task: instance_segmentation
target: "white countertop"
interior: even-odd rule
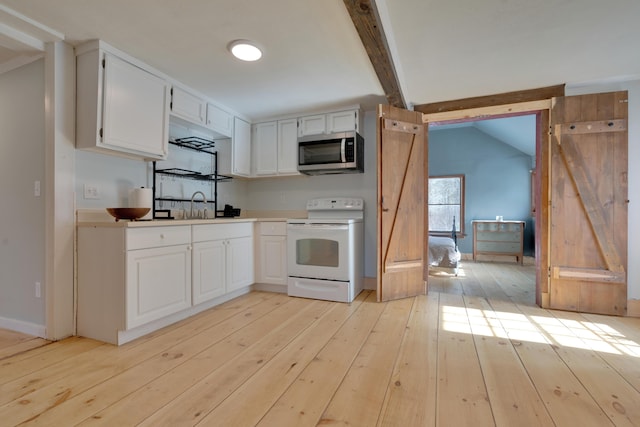
[[[291,218],[298,218],[307,213],[304,211],[259,211],[249,212],[253,216],[239,217],[224,217],[205,219],[161,219],[134,221],[126,220],[117,221],[104,210],[96,209],[83,209],[77,211],[77,227],[94,227],[98,226],[103,227],[140,228],[147,227],[170,226],[196,225],[203,224],[218,224],[242,222],[285,222]]]
[[[213,219],[201,219],[179,220],[161,219],[141,221],[122,220],[118,221],[113,220],[109,221],[84,221],[76,223],[78,227],[112,227],[135,228],[169,226],[201,225],[208,224],[219,224],[241,222],[255,222],[261,220],[256,218],[217,218]],[[286,221],[286,219],[282,219],[282,221]],[[273,219],[269,219],[271,222]]]

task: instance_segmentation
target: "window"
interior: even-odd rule
[[[429,234],[450,236],[454,219],[455,219],[456,233],[459,235],[464,235],[464,175],[451,175],[447,176],[428,177],[428,196]]]

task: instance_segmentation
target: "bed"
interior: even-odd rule
[[[457,242],[455,221],[454,217],[451,237],[439,236],[428,236],[428,258],[429,266],[452,271],[457,277],[458,273],[459,263],[461,256],[457,246]]]

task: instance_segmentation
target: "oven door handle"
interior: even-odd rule
[[[330,231],[339,230],[348,230],[349,226],[345,224],[288,224],[288,227],[297,231],[301,231],[302,230],[307,231],[311,231],[332,230]]]

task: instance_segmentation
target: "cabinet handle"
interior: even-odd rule
[[[160,234],[160,238],[163,239],[165,238],[165,235],[164,234]]]

